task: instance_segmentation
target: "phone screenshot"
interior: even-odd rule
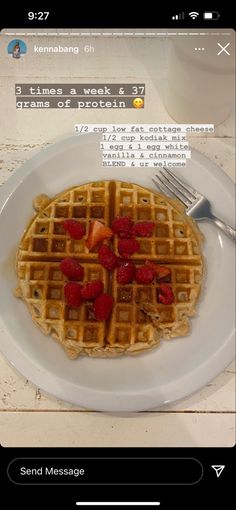
[[[233,497],[233,473],[235,469],[235,220],[235,29],[222,4],[212,10],[163,8],[158,19],[151,15],[103,18],[101,10],[83,17],[78,7],[63,13],[60,8],[20,8],[3,16],[0,29],[0,433],[1,485],[10,507],[47,507],[47,500],[56,508],[140,508],[159,507],[165,509],[213,506],[223,508]]]

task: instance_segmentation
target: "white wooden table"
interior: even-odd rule
[[[84,410],[65,403],[45,394],[20,375],[16,373],[4,358],[0,358],[0,444],[11,446],[160,446],[232,446],[235,442],[235,365],[231,364],[228,368],[199,392],[171,406],[141,413],[111,414]],[[156,55],[156,49],[145,45],[141,41],[141,49],[145,57],[145,65],[138,59],[134,59],[134,50],[131,59],[124,60],[123,53],[116,52],[115,68],[109,45],[106,50],[106,62],[101,63],[95,54],[93,60],[88,59],[76,70],[74,62],[67,60],[64,69],[55,65],[55,57],[49,56],[44,67],[37,68],[37,60],[29,55],[26,65],[23,61],[20,82],[67,82],[78,83],[99,82],[108,83],[114,80],[114,76],[122,76],[125,82],[146,82],[156,108],[151,104],[137,117],[136,111],[126,116],[126,112],[116,112],[116,123],[156,123],[173,122],[166,112],[154,80],[161,80],[164,72],[165,51],[160,51],[160,55]],[[3,99],[3,114],[0,118],[5,118],[1,133],[2,146],[0,148],[0,185],[29,158],[55,137],[71,131],[74,123],[78,121],[78,112],[55,111],[51,112],[33,112],[27,111],[15,113],[15,106],[9,91],[13,92],[16,79],[13,73],[13,62],[10,68],[0,71],[3,77],[0,95]],[[233,165],[234,158],[233,117],[216,129],[215,136],[211,138],[192,138],[191,145],[217,163],[233,180],[234,176]],[[79,123],[97,123],[114,122],[113,112],[88,112],[80,111],[79,116]],[[158,64],[153,76],[153,57]],[[133,43],[136,51],[140,42]],[[25,36],[27,44],[31,44]]]

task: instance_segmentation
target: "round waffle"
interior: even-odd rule
[[[158,344],[161,338],[170,338],[187,335],[189,331],[189,317],[193,316],[201,288],[203,271],[203,260],[201,252],[202,236],[195,222],[185,214],[185,209],[177,200],[173,200],[132,183],[112,181],[90,183],[69,189],[51,199],[42,194],[33,202],[37,212],[24,234],[17,253],[16,266],[18,280],[17,295],[23,299],[27,305],[34,321],[44,333],[53,337],[61,343],[70,358],[74,358],[81,354],[108,357],[123,353],[134,353],[144,351]],[[131,257],[137,266],[142,264],[147,260],[170,268],[168,283],[172,288],[175,299],[171,305],[165,305],[158,302],[157,298],[160,282],[157,278],[151,285],[142,285],[135,282],[125,285],[117,284],[116,271],[109,272],[99,263],[97,248],[89,251],[85,244],[90,222],[97,219],[109,227],[116,216],[129,216],[135,221],[154,221],[155,227],[152,237],[139,237],[140,250]],[[63,289],[67,279],[60,270],[60,261],[67,256],[78,259],[85,271],[84,281],[101,280],[104,285],[104,291],[112,295],[115,300],[111,316],[107,321],[97,321],[94,316],[92,302],[86,301],[78,308],[71,308],[66,305],[63,295]],[[85,226],[86,234],[80,241],[72,239],[66,233],[62,224],[64,219],[78,219]],[[118,256],[117,236],[113,236],[108,243]]]

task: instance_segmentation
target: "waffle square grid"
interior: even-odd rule
[[[203,271],[203,263],[201,251],[201,235],[193,221],[185,215],[182,206],[175,202],[134,184],[111,181],[102,181],[73,188],[62,193],[53,199],[33,218],[20,243],[17,258],[18,283],[22,297],[26,303],[35,322],[45,334],[50,334],[62,344],[68,355],[72,358],[85,353],[91,355],[106,356],[127,352],[137,352],[148,349],[159,343],[160,337],[168,338],[187,334],[189,330],[189,319],[195,312],[195,306],[200,294]],[[160,282],[157,278],[150,286],[134,283],[122,286],[117,283],[116,272],[110,273],[101,266],[98,260],[98,247],[89,252],[85,244],[90,222],[96,219],[110,226],[114,217],[128,215],[135,221],[152,221],[156,224],[152,238],[137,238],[140,244],[140,250],[131,257],[137,266],[148,260],[170,267],[171,273],[169,281],[175,297],[173,305],[163,305],[156,300]],[[102,280],[104,284],[104,291],[113,295],[114,305],[110,319],[106,322],[96,321],[94,317],[92,303],[86,300],[79,308],[68,308],[64,301],[63,290],[66,280],[60,269],[60,261],[67,256],[78,259],[85,271],[84,282],[96,279]],[[64,231],[63,220],[73,218],[84,224],[86,235],[80,240],[74,240]],[[110,241],[110,245],[118,256],[118,239],[115,235]]]

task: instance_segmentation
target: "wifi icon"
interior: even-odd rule
[[[192,12],[190,12],[189,15],[194,21],[199,15],[199,13],[194,11]]]

